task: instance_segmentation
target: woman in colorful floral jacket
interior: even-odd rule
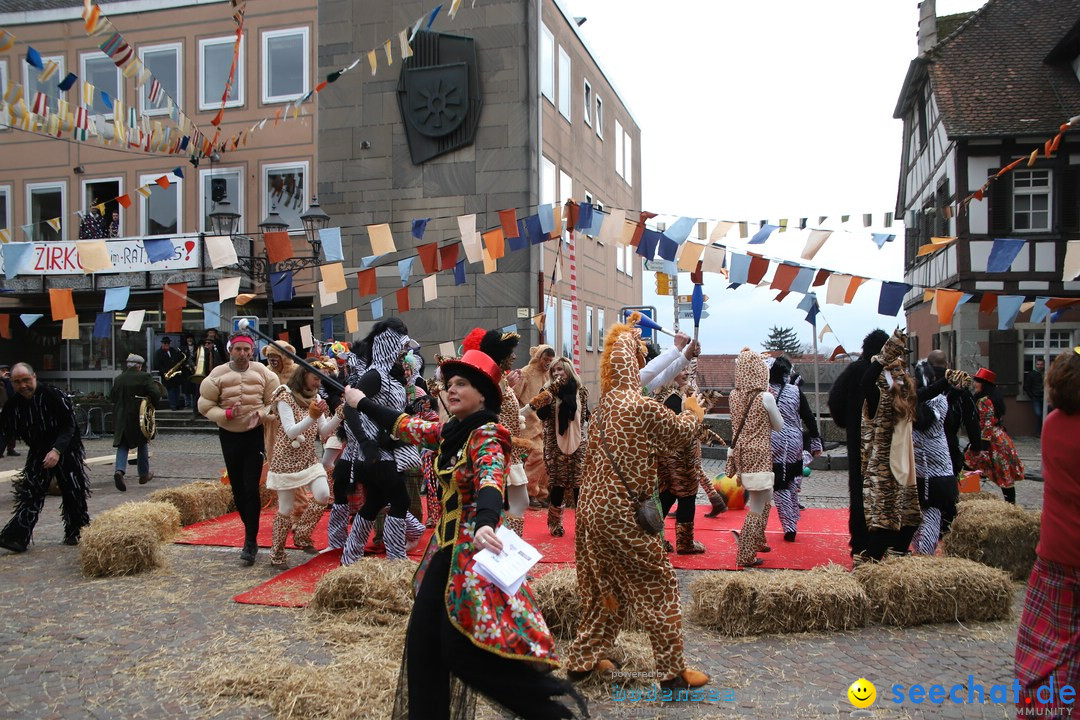
[[[426,421],[377,405],[354,387],[346,389],[345,400],[390,432],[395,439],[437,451],[436,464],[443,514],[414,578],[414,604],[408,628],[393,718],[469,717],[475,691],[523,718],[573,718],[573,711],[556,698],[571,695],[584,715],[584,702],[570,684],[549,672],[558,666],[553,639],[526,582],[512,598],[474,571],[473,554],[480,550],[503,551],[495,532],[503,505],[504,479],[510,445],[509,433],[498,421],[501,371],[491,358],[479,350],[468,350],[460,360],[443,362],[441,369],[447,392],[447,409],[455,417],[445,424]]]

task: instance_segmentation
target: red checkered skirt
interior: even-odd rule
[[[1065,565],[1037,558],[1030,578],[1016,646],[1015,671],[1022,688],[1017,718],[1026,718],[1032,707],[1064,707],[1058,698],[1051,704],[1041,703],[1034,695],[1039,687],[1049,684],[1052,677],[1055,694],[1064,686],[1080,687],[1080,568]],[[1024,701],[1027,697],[1031,698],[1030,704]]]

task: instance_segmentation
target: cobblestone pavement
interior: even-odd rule
[[[176,545],[167,546],[165,569],[129,578],[90,580],[81,574],[77,549],[63,546],[57,498],[49,497],[30,552],[18,556],[0,550],[0,718],[273,718],[270,707],[231,698],[212,699],[199,688],[202,658],[238,644],[257,649],[262,638],[292,629],[285,652],[299,661],[324,662],[334,654],[334,645],[316,633],[303,632],[304,611],[234,604],[232,596],[274,576],[264,551],[253,568],[238,567],[235,550]],[[1011,705],[893,705],[888,689],[894,684],[967,684],[969,674],[984,687],[1012,682],[1014,648],[1024,589],[1017,583],[1012,619],[997,623],[933,625],[910,629],[871,627],[852,632],[779,635],[732,640],[685,622],[688,663],[712,673],[715,687],[734,690],[734,702],[672,703],[593,701],[593,718],[715,717],[780,718],[838,718],[851,716],[845,689],[863,675],[877,686],[879,699],[873,711],[878,718],[1006,718]],[[91,516],[125,501],[143,499],[155,489],[199,479],[216,479],[222,467],[216,435],[165,435],[154,442],[152,464],[156,479],[145,487],[132,482],[125,494],[113,488],[111,463],[91,466],[94,492],[90,502]],[[811,507],[846,507],[846,472],[816,471],[804,482],[804,502]],[[1042,508],[1042,483],[1029,481],[1018,485],[1018,502],[1027,507]],[[1016,444],[1030,471],[1038,469],[1036,441],[1022,438]],[[87,441],[87,457],[112,456],[110,440]],[[10,483],[0,480],[0,516],[6,521],[11,509]],[[690,603],[688,585],[698,572],[679,571],[685,607]],[[0,472],[20,467],[22,458],[0,458]],[[705,469],[711,475],[722,471],[721,462],[709,461]],[[370,717],[387,716],[383,708],[371,708]]]

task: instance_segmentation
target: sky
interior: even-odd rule
[[[903,125],[892,116],[908,66],[917,53],[918,0],[755,0],[748,2],[705,0],[667,0],[663,3],[561,0],[573,15],[588,18],[580,31],[642,130],[640,179],[645,211],[715,220],[768,220],[829,217],[823,227],[836,228],[840,216],[873,213],[877,226],[896,205]],[[776,291],[745,287],[729,291],[720,275],[705,274],[708,318],[701,321],[699,338],[705,353],[737,353],[744,345],[758,350],[772,326],[792,327],[808,345],[814,332],[797,306],[802,296],[793,293],[780,303],[771,301]],[[902,227],[896,225],[897,240],[878,249],[856,221],[858,234],[835,234],[813,260],[822,266],[885,280],[903,280]],[[822,291],[818,330],[828,323],[833,331],[822,338],[819,349],[827,354],[839,343],[854,351],[874,326],[890,331],[904,319],[877,314],[878,283],[867,283],[848,306],[827,305]],[[796,232],[773,236],[761,249],[771,257],[798,260],[804,241]],[[674,313],[671,298],[655,296],[653,273],[644,273],[644,305],[656,305],[661,323],[671,328]],[[978,9],[982,0],[938,0],[937,16]],[[680,294],[692,291],[688,274],[680,276]],[[735,230],[726,237],[733,247],[743,244]]]

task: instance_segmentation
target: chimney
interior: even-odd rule
[[[936,0],[923,0],[919,4],[918,47],[918,51],[920,55],[924,53],[936,45],[938,40],[936,18]]]

